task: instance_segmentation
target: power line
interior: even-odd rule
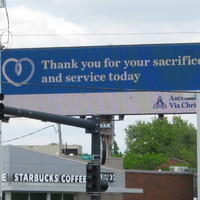
[[[1,142],[4,143],[9,142],[21,139],[35,134],[39,132],[49,128],[52,127],[53,127],[55,132],[57,132],[57,131],[54,125],[51,125],[44,127],[38,130],[28,134],[22,136],[7,140]]]
[[[45,87],[60,88],[66,88],[70,89],[68,88],[77,89],[84,89],[99,90],[109,90],[124,91],[131,91],[134,89],[130,89],[116,88],[109,88],[97,87],[93,87],[77,86],[72,86],[60,85],[46,84],[42,84],[26,83],[19,83],[24,86],[26,85],[29,86],[36,86]],[[8,82],[4,81],[1,81],[0,83],[5,84],[12,84],[12,82]],[[14,83],[16,84],[16,82],[13,82]]]
[[[193,92],[195,91],[181,90],[170,90],[166,91],[150,90],[132,89],[120,88],[112,88],[96,87],[92,87],[76,86],[72,86],[60,85],[46,84],[42,84],[26,83],[19,83],[24,86],[26,85],[29,86],[36,86],[45,87],[60,88],[77,89],[87,89],[94,90],[111,91],[117,91],[122,92],[120,91],[135,92],[172,92],[183,93],[181,92],[188,93],[195,93]],[[0,83],[5,84],[12,84],[12,82],[1,81]],[[200,93],[200,92],[196,91],[195,92],[196,93]],[[14,82],[15,84],[17,83],[15,82]]]
[[[47,33],[41,34],[43,33],[34,33],[36,34],[28,33],[19,33],[13,34],[13,36],[20,37],[51,37],[68,36],[122,36],[145,35],[173,35],[190,34],[200,34],[200,31],[195,31],[191,32],[145,32],[140,32],[120,33],[59,33],[55,34]]]
[[[11,41],[11,45],[9,46],[12,46],[12,34],[10,30],[10,21],[8,12],[6,2],[4,2],[5,11],[6,15],[7,23],[7,28],[5,29],[0,29],[1,32],[2,30],[2,33],[0,35],[0,48],[6,47],[4,46],[7,45],[6,48],[10,47],[8,46],[10,41]],[[7,40],[4,42],[2,42],[3,37],[7,37]]]

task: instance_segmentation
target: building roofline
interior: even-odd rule
[[[175,175],[173,174],[177,175],[179,174],[182,175],[192,175],[193,173],[189,171],[181,172],[164,171],[149,170],[125,170],[125,173],[129,173],[142,174],[151,174],[164,175],[168,174],[169,175]]]

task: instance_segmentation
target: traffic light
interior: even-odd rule
[[[108,188],[108,180],[106,179],[101,179],[100,184],[100,186],[101,192],[105,192]]]
[[[4,104],[2,103],[0,103],[0,120],[3,121],[4,117],[3,111],[4,107]]]
[[[9,121],[9,117],[5,117],[3,112],[4,108],[4,104],[2,102],[4,99],[4,94],[0,94],[0,120],[3,122],[8,122]]]
[[[0,99],[1,101],[4,100],[4,94],[0,93]]]
[[[108,188],[108,183],[107,179],[101,179],[100,172],[100,164],[98,164],[90,162],[90,163],[87,164],[86,169],[86,191],[90,193],[105,192]]]
[[[100,165],[95,163],[88,163],[86,167],[86,191],[89,192],[100,192]]]

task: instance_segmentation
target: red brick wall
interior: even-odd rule
[[[161,164],[163,165],[157,167],[157,169],[168,168],[171,166],[178,165],[179,164],[181,166],[180,164],[188,164],[186,162],[176,159],[172,158],[167,161],[169,162],[165,164]]]
[[[140,188],[144,189],[143,194],[125,194],[124,196],[124,200],[192,200],[193,198],[193,174],[188,172],[182,173],[167,172],[151,171],[126,171],[126,175],[125,173],[126,179],[126,187],[129,188]]]

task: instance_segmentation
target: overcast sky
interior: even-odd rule
[[[146,0],[109,0],[107,1],[103,0],[99,1],[89,0],[53,0],[49,2],[45,0],[41,1],[33,0],[8,0],[7,5],[10,22],[10,30],[13,35],[13,42],[11,47],[28,47],[61,46],[109,45],[121,44],[162,43],[187,42],[199,42],[200,33],[200,26],[199,10],[200,2],[197,0],[154,0],[150,1]],[[4,9],[1,9],[1,19],[0,23],[1,29],[6,28],[7,24],[5,18]],[[188,32],[198,32],[195,34],[185,34]],[[48,34],[48,36],[38,36],[37,35]],[[49,36],[52,34],[58,34],[58,36]],[[117,35],[123,33],[125,35]],[[105,34],[112,34],[110,35],[103,35]]]
[[[8,48],[39,47],[54,47],[112,45],[170,43],[195,43],[200,41],[200,0],[194,0],[122,0],[53,0],[49,1],[45,0],[6,0],[9,22],[9,31],[8,28],[8,20],[6,16],[6,12],[4,8],[0,8],[0,26],[1,44]],[[50,123],[39,122],[35,120],[19,119],[11,119],[9,124],[3,124],[3,140],[6,140],[34,132],[52,124]],[[63,143],[83,145],[83,152],[90,152],[90,135],[85,134],[82,129],[62,126],[63,138]],[[48,144],[54,142],[58,142],[57,132],[51,127],[26,138],[4,144]],[[128,124],[132,124],[137,120],[150,120],[153,116],[126,116],[124,122],[116,122],[115,126],[116,140],[122,151],[125,149],[124,142],[124,129]],[[196,115],[184,115],[183,117],[196,125]]]

